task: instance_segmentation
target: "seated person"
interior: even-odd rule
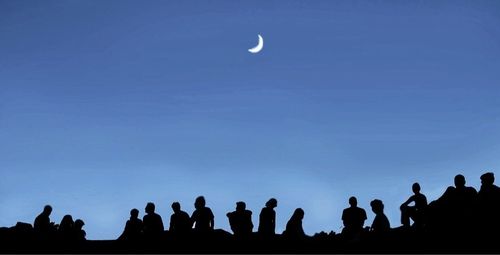
[[[56,229],[54,222],[51,222],[49,217],[52,211],[52,207],[50,205],[46,205],[41,213],[35,218],[34,225],[34,231],[38,233],[43,235],[47,235],[53,233]]]
[[[232,212],[227,213],[227,217],[229,218],[229,222],[232,230],[235,236],[248,236],[252,233],[253,225],[251,217],[252,212],[246,209],[246,204],[241,201],[236,203],[236,210]]]
[[[297,208],[294,212],[289,221],[287,222],[285,231],[283,232],[283,236],[287,238],[294,239],[301,239],[306,237],[306,234],[305,234],[303,229],[302,222],[304,216],[304,212],[302,208]]]
[[[183,234],[188,233],[191,229],[192,224],[191,221],[190,216],[185,212],[181,210],[181,206],[179,202],[174,202],[171,206],[174,212],[171,216],[170,220],[170,224],[169,231],[170,231],[174,234]]]
[[[275,235],[275,234],[276,213],[273,209],[277,207],[277,200],[274,198],[270,198],[266,203],[259,216],[259,223],[258,232],[260,235],[267,236],[271,236]]]
[[[143,227],[143,223],[141,219],[138,218],[139,212],[139,210],[134,208],[130,212],[130,218],[126,223],[125,229],[124,230],[122,234],[119,238],[121,240],[136,240],[140,238],[142,234]]]
[[[146,214],[143,218],[143,232],[145,237],[147,238],[151,238],[155,239],[160,237],[163,234],[164,228],[163,222],[161,216],[155,213],[155,207],[154,203],[149,202],[146,206],[145,210]]]
[[[410,227],[410,220],[411,218],[416,226],[420,227],[424,225],[424,214],[427,207],[427,201],[426,196],[420,193],[421,188],[418,182],[412,185],[412,190],[414,194],[406,201],[400,206],[401,214],[401,222],[404,227]],[[410,206],[411,202],[415,205]]]
[[[206,202],[204,196],[200,196],[196,198],[194,206],[195,206],[195,210],[192,215],[191,217],[191,221],[194,225],[194,230],[198,232],[206,232],[213,231],[214,229],[214,216],[210,208],[206,206]]]
[[[388,219],[384,213],[384,205],[382,201],[377,199],[376,199],[370,202],[370,204],[372,208],[372,210],[375,214],[376,215],[371,226],[370,230],[375,233],[382,233],[386,232],[390,230],[390,224]]]
[[[343,210],[342,219],[344,226],[342,233],[347,236],[353,237],[361,233],[363,230],[364,223],[367,218],[365,210],[361,208],[357,207],[357,201],[356,197],[350,197],[349,200],[350,207]]]

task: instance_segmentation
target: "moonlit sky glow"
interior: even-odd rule
[[[399,206],[411,193],[411,184],[417,180],[430,201],[435,199],[452,183],[454,174],[464,173],[469,185],[479,188],[479,174],[500,170],[500,1],[485,1],[389,1],[367,0],[263,1],[101,0],[0,0],[0,226],[10,227],[20,221],[32,223],[45,204],[53,205],[52,220],[58,224],[65,213],[83,219],[89,239],[113,239],[119,236],[132,208],[140,208],[142,218],[147,201],[154,202],[166,226],[169,221],[172,201],[177,201],[191,215],[195,196],[203,195],[214,212],[216,228],[229,229],[226,212],[234,210],[236,201],[243,200],[253,212],[254,225],[258,226],[258,213],[270,196],[278,198],[277,227],[281,232],[296,207],[305,209],[304,230],[310,235],[320,231],[341,231],[341,213],[351,195],[357,196],[360,206],[366,209],[370,226],[373,218],[368,202],[376,198],[383,200],[392,227],[399,226]],[[254,46],[259,32],[267,43],[260,54],[251,54],[246,50]]]

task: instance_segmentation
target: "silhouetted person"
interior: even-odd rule
[[[252,212],[246,209],[246,204],[241,201],[236,203],[236,211],[227,213],[227,216],[229,220],[230,226],[235,236],[248,236],[252,233],[253,225],[251,218]]]
[[[361,208],[357,207],[357,199],[354,197],[350,197],[349,200],[350,207],[343,210],[342,219],[344,227],[341,233],[349,237],[353,237],[361,233],[363,230],[364,223],[367,218],[365,210]]]
[[[480,226],[480,230],[486,233],[490,233],[493,231],[499,231],[500,227],[500,188],[494,184],[494,175],[492,172],[488,172],[480,176],[481,182],[481,187],[478,193],[478,222]]]
[[[271,236],[275,235],[276,218],[276,214],[274,210],[277,206],[277,200],[274,198],[270,198],[266,203],[259,216],[259,223],[258,232],[260,235],[267,236]]]
[[[412,186],[412,190],[414,194],[406,201],[400,206],[401,214],[401,222],[404,227],[410,227],[410,219],[413,220],[416,227],[420,227],[424,226],[425,218],[425,212],[427,208],[427,200],[426,196],[420,193],[421,189],[419,183],[414,183]],[[411,202],[414,205],[410,206]]]
[[[471,205],[474,201],[478,192],[472,187],[465,186],[466,182],[465,178],[462,174],[455,175],[454,181],[455,187],[449,186],[445,192],[438,200],[441,202],[454,207],[466,207]]]
[[[141,237],[143,229],[143,222],[142,220],[138,218],[139,214],[139,210],[134,208],[130,212],[130,218],[126,223],[125,228],[123,232],[119,238],[121,240],[137,240]]]
[[[143,232],[145,237],[149,239],[155,239],[159,238],[162,234],[164,230],[164,227],[163,222],[161,216],[155,213],[155,207],[154,203],[149,202],[146,206],[145,209],[146,214],[143,218]]]
[[[210,208],[206,207],[206,202],[204,197],[202,196],[198,196],[200,197],[197,197],[194,204],[195,208],[195,210],[192,215],[191,217],[191,221],[194,225],[194,229],[199,232],[203,232],[212,231],[214,228],[214,216]]]
[[[42,235],[53,233],[55,229],[54,222],[50,222],[50,215],[52,211],[52,207],[50,205],[46,205],[41,213],[35,218],[34,225],[34,230],[38,233]]]
[[[65,215],[62,219],[60,225],[59,223],[58,231],[58,235],[63,239],[67,239],[65,240],[71,239],[73,238],[74,232],[74,223],[73,219],[71,215]]]
[[[174,212],[171,216],[170,220],[170,224],[169,231],[170,231],[175,234],[184,234],[188,233],[191,229],[192,225],[190,217],[187,213],[181,210],[181,207],[179,202],[174,202],[171,206]]]
[[[77,219],[74,223],[74,239],[77,241],[82,241],[86,240],[86,233],[83,229],[83,227],[85,224],[83,220],[79,219]]]
[[[302,222],[304,216],[304,212],[302,208],[297,208],[294,212],[289,221],[287,222],[285,232],[284,230],[283,234],[286,238],[295,239],[301,239],[306,237],[306,236],[303,229]]]
[[[441,215],[440,220],[444,229],[447,229],[451,232],[457,233],[456,230],[467,231],[474,225],[473,218],[473,211],[476,206],[477,192],[474,188],[465,186],[466,182],[465,178],[462,174],[455,175],[454,181],[455,187],[449,186],[445,192],[437,201]]]
[[[373,232],[378,233],[382,233],[386,232],[390,230],[390,223],[388,219],[384,213],[384,205],[382,201],[378,199],[376,199],[370,202],[372,210],[375,214],[376,215],[371,226],[370,230]]]

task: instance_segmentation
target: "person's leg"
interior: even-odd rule
[[[410,209],[408,206],[404,206],[400,208],[401,210],[401,223],[403,226],[408,227],[410,226],[410,217],[409,213]]]

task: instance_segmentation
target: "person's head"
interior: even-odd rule
[[[236,203],[236,211],[244,211],[246,208],[246,206],[245,202],[241,201],[240,201]]]
[[[266,203],[265,206],[269,208],[273,208],[277,207],[277,200],[274,198],[269,199]]]
[[[179,202],[173,202],[171,206],[173,210],[175,213],[180,212],[181,208],[181,206]]]
[[[374,199],[374,200],[370,202],[371,208],[372,206],[372,211],[376,214],[378,214],[383,213],[384,205],[382,201],[378,199]]]
[[[75,224],[74,224],[76,229],[82,229],[82,228],[85,224],[83,220],[79,219],[78,218],[75,222]]]
[[[481,184],[484,185],[493,185],[495,179],[494,177],[494,173],[490,172],[488,172],[480,176],[481,182]]]
[[[205,198],[202,196],[200,196],[196,198],[194,205],[196,209],[204,208],[206,204]]]
[[[155,209],[155,204],[151,202],[147,203],[147,204],[145,208],[145,212],[148,214],[150,214],[154,213]]]
[[[414,183],[412,186],[412,191],[416,194],[420,193],[421,188],[419,184],[420,183]]]
[[[295,209],[295,210],[292,216],[293,219],[297,219],[299,220],[303,219],[304,215],[304,210],[302,208],[299,208]]]
[[[349,203],[351,207],[356,207],[357,205],[357,201],[356,197],[353,196],[349,198]]]
[[[52,207],[49,205],[45,205],[43,210],[43,214],[48,216],[50,215],[52,211]]]
[[[139,214],[139,210],[135,208],[131,210],[130,213],[131,218],[136,219],[137,219]]]
[[[61,221],[60,226],[69,227],[67,226],[72,226],[74,223],[73,219],[71,215],[67,215],[63,216],[63,217]]]
[[[464,176],[460,174],[456,175],[454,179],[454,183],[456,188],[461,188],[465,187],[466,181]]]

